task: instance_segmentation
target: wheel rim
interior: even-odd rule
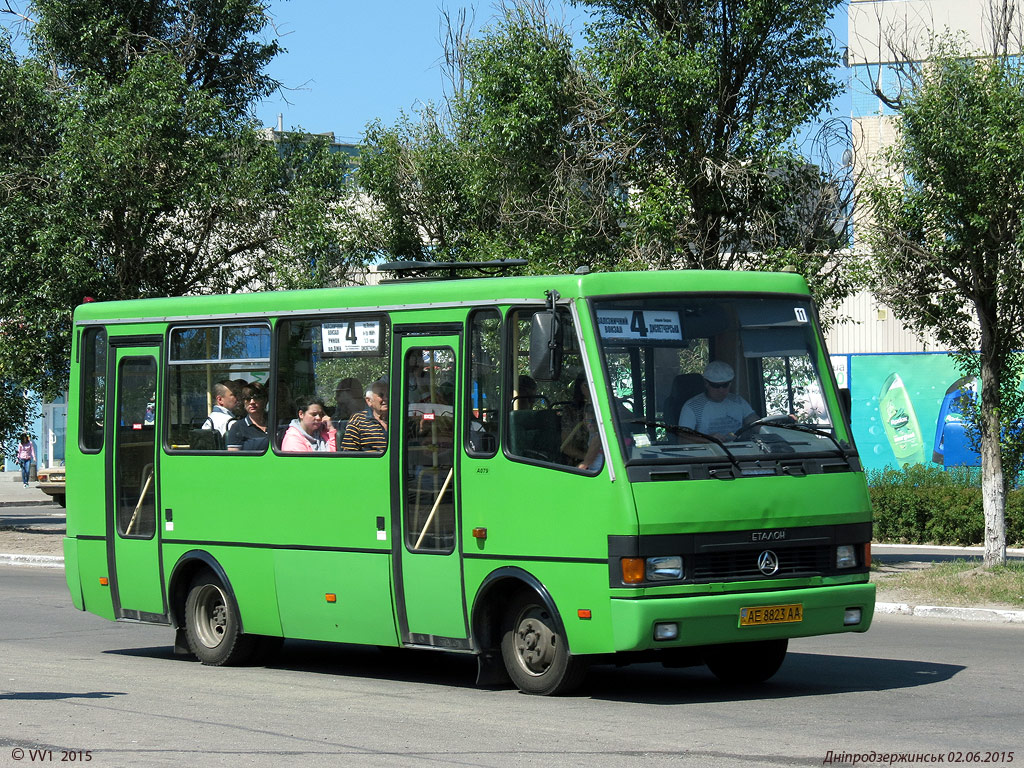
[[[557,646],[557,635],[550,627],[550,616],[547,611],[537,606],[530,606],[521,613],[516,623],[514,632],[516,659],[524,671],[533,676],[541,676],[550,668],[555,659]]]
[[[197,636],[201,643],[208,648],[216,648],[224,639],[227,629],[227,619],[228,613],[226,597],[220,588],[211,584],[207,584],[201,587],[194,604],[193,617]]]

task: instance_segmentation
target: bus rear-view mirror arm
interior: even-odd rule
[[[560,323],[557,312],[556,302],[560,296],[556,290],[546,291],[548,306],[545,310],[535,313],[532,318],[529,351],[529,360],[531,376],[537,381],[554,381],[561,377],[563,343]]]

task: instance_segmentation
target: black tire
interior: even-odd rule
[[[781,639],[716,646],[705,651],[704,659],[711,672],[722,682],[735,685],[762,683],[769,679],[779,670],[786,656],[788,645],[788,639]]]
[[[53,497],[54,501],[61,507],[66,507],[66,494],[55,494]]]
[[[185,620],[187,640],[190,651],[204,664],[214,666],[238,665],[249,659],[255,647],[255,636],[242,635],[241,623],[233,602],[220,580],[213,573],[203,572],[196,576],[191,583],[185,606]]]
[[[538,695],[554,695],[572,692],[582,681],[587,671],[583,658],[571,656],[565,638],[558,629],[558,621],[536,595],[523,593],[514,599],[506,612],[502,623],[501,650],[505,667],[514,684],[524,693]]]

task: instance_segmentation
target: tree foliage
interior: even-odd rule
[[[654,202],[622,209],[634,234],[630,243],[642,261],[664,267],[713,268],[758,268],[757,258],[786,240],[772,223],[790,214],[792,202],[816,188],[788,146],[798,128],[818,116],[842,87],[831,74],[839,59],[825,25],[839,0],[590,0],[599,15],[589,31],[590,58],[614,105],[608,130],[623,159],[623,172],[637,198]]]
[[[250,116],[256,101],[279,86],[263,70],[280,49],[276,41],[262,42],[267,22],[263,0],[36,0],[30,5],[30,55],[18,57],[6,38],[0,44],[0,155],[0,245],[5,255],[0,272],[0,377],[52,398],[67,387],[71,311],[87,296],[104,300],[324,285],[342,280],[353,261],[330,215],[345,197],[345,156],[330,152],[328,140],[304,134],[261,134]]]
[[[960,354],[960,361],[977,372],[981,383],[979,421],[986,530],[986,565],[1005,560],[1004,504],[1007,481],[999,440],[1006,426],[1023,417],[1021,398],[1016,393],[1021,366],[1017,356],[1024,340],[1024,235],[1020,217],[1024,206],[1024,139],[1019,130],[1024,121],[1024,70],[1014,59],[972,56],[946,37],[936,43],[935,53],[905,86],[898,141],[884,154],[886,168],[873,179],[867,193],[871,206],[870,240],[874,253],[875,292],[903,318]]]
[[[418,122],[406,116],[391,128],[375,122],[366,132],[360,176],[379,248],[403,257],[527,257],[533,270],[570,271],[581,265],[602,268],[775,268],[792,264],[809,276],[818,297],[833,302],[851,289],[836,254],[847,245],[845,225],[848,189],[799,157],[790,146],[797,128],[818,116],[840,87],[830,73],[838,58],[824,25],[837,0],[705,3],[662,0],[576,3],[594,13],[581,48],[565,25],[554,21],[545,0],[511,0],[499,6],[497,17],[476,35],[451,24],[447,54],[453,88],[443,107],[423,109]]]

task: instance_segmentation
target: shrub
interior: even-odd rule
[[[903,468],[868,472],[869,489],[874,515],[874,535],[876,540],[903,543],[973,546],[983,544],[984,522],[979,469],[954,467],[947,471],[933,465],[909,465]],[[1012,545],[1024,541],[1024,490],[1017,489],[1007,492],[1006,505],[1007,544]]]

